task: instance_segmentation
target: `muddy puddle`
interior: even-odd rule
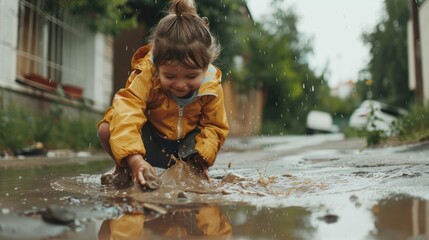
[[[282,170],[280,164],[262,168],[214,169],[210,171],[213,181],[210,185],[197,173],[193,172],[185,165],[179,164],[163,173],[159,171],[163,183],[159,189],[149,192],[143,192],[137,187],[120,188],[100,185],[100,174],[110,168],[110,161],[99,161],[81,165],[66,165],[41,168],[13,169],[0,169],[0,239],[183,239],[384,239],[427,239],[429,228],[429,202],[410,195],[396,194],[380,194],[378,189],[368,187],[368,183],[380,178],[367,167],[340,174],[331,174],[329,168],[322,170],[314,168],[311,174]],[[361,188],[369,188],[364,192],[360,192]],[[185,173],[191,178],[184,178]],[[337,159],[327,159],[331,162]]]

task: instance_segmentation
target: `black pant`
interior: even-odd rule
[[[142,127],[142,138],[144,145],[146,149],[146,153],[145,160],[153,166],[155,167],[164,168],[164,169],[170,167],[175,161],[171,162],[171,155],[172,155],[183,160],[186,160],[194,154],[196,153],[195,146],[195,137],[200,131],[199,129],[195,129],[188,133],[183,139],[177,140],[169,140],[165,139],[158,135],[151,124],[148,122]]]

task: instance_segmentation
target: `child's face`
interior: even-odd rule
[[[168,90],[177,97],[184,97],[193,90],[197,89],[201,84],[204,76],[205,70],[200,68],[186,68],[176,62],[169,62],[159,67],[159,75],[162,87]]]

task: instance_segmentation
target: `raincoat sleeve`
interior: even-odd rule
[[[123,161],[125,157],[136,154],[141,154],[143,157],[147,154],[141,137],[141,130],[147,119],[144,113],[151,91],[153,85],[152,80],[152,75],[150,72],[137,70],[129,77],[134,77],[128,87],[120,90],[116,94],[113,100],[112,107],[112,117],[110,123],[110,145],[117,164],[121,166],[127,166],[126,161]]]
[[[111,105],[105,112],[102,119],[98,122],[97,127],[98,128],[101,123],[106,122],[110,124],[114,111],[113,107]],[[135,77],[137,74],[135,70],[134,72],[132,72],[126,83],[125,89],[126,88],[128,88],[132,81]]]
[[[229,128],[224,104],[224,99],[223,90],[220,81],[215,90],[216,96],[205,96],[205,100],[203,104],[202,114],[200,120],[200,133],[195,137],[196,141],[195,149],[205,160],[208,166],[212,166],[214,164],[217,154],[224,142],[229,132]]]

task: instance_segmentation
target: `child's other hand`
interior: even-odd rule
[[[132,171],[132,178],[134,183],[139,183],[142,187],[146,187],[152,190],[157,188],[158,187],[159,187],[160,182],[158,177],[157,177],[155,169],[146,161],[143,158],[140,154],[135,154],[137,155],[132,155],[128,157],[127,158],[128,165],[129,165]]]
[[[208,169],[206,162],[203,157],[199,154],[195,154],[197,155],[193,159],[197,167],[201,169],[202,173],[204,174],[210,184],[212,181],[209,174]]]

